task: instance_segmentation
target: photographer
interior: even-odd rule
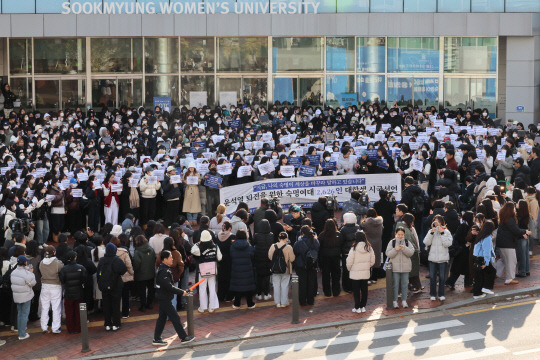
[[[297,236],[301,228],[302,222],[306,216],[305,215],[302,210],[298,205],[292,204],[289,210],[290,216],[286,218],[288,219],[284,219],[284,227],[287,232],[292,246],[296,242]]]
[[[353,190],[351,194],[351,199],[345,202],[344,203],[342,209],[342,214],[349,212],[353,212],[357,217],[357,224],[360,224],[367,212],[369,203],[369,198],[364,191]]]
[[[387,190],[381,189],[379,192],[380,200],[374,203],[374,208],[378,215],[383,218],[382,248],[386,249],[389,241],[393,238],[394,216],[397,204],[394,197],[392,192],[388,192]]]
[[[328,196],[320,196],[318,201],[313,204],[311,211],[311,216],[313,223],[315,229],[317,234],[321,234],[323,230],[325,224],[328,219],[332,217],[332,215],[328,209]]]
[[[271,200],[264,196],[261,200],[261,206],[255,210],[253,215],[253,219],[256,224],[265,218],[265,214],[266,210],[271,209],[275,211],[279,220],[283,217],[283,211],[280,205],[275,198],[271,199]]]

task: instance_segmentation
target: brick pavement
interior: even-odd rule
[[[385,279],[369,287],[367,312],[363,314],[352,313],[353,299],[352,294],[343,293],[338,297],[327,298],[321,295],[317,297],[314,306],[300,307],[300,324],[291,325],[291,308],[276,308],[272,301],[259,301],[255,310],[248,310],[244,303],[242,309],[233,310],[230,303],[222,303],[221,308],[212,314],[207,313],[201,314],[195,311],[195,333],[198,339],[215,339],[235,337],[245,337],[255,334],[284,329],[301,328],[308,326],[350,320],[365,317],[375,319],[397,313],[408,313],[440,306],[440,301],[429,301],[429,292],[411,295],[409,299],[410,309],[398,309],[389,311],[385,309],[386,298]],[[103,355],[127,351],[150,349],[156,317],[156,309],[142,313],[133,309],[130,318],[122,321],[122,328],[117,333],[105,332],[101,315],[90,315],[89,330],[91,353],[81,354],[80,336],[67,334],[66,330],[58,335],[41,333],[38,322],[30,323],[28,327],[31,338],[20,342],[15,334],[6,327],[0,328],[0,338],[7,340],[7,344],[0,348],[2,358],[25,359],[68,359],[94,355]],[[499,292],[536,286],[540,277],[540,255],[536,255],[531,262],[531,276],[520,280],[519,285],[505,286],[501,279],[496,279],[494,292]],[[459,279],[455,291],[446,291],[447,304],[471,298],[470,288],[463,289],[463,277]],[[179,344],[171,324],[168,322],[163,335],[164,339],[175,344]],[[424,278],[428,269],[421,267],[421,281],[428,291],[429,279]],[[186,312],[180,312],[181,320],[186,321]],[[195,309],[199,299],[195,295]],[[136,302],[131,308],[137,309]]]

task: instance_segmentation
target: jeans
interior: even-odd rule
[[[439,263],[429,262],[430,276],[430,296],[433,297],[440,296],[438,297],[444,296],[445,285],[448,262]],[[437,275],[439,276],[438,291],[438,296],[437,293]]]
[[[40,245],[44,244],[47,240],[49,235],[49,222],[46,215],[44,219],[45,220],[37,220],[35,226],[35,236],[36,240]]]
[[[184,271],[181,277],[180,282],[180,288],[186,290],[187,290],[189,281],[189,275],[190,275],[188,266],[185,266]],[[181,304],[186,305],[187,303],[187,298],[186,296],[182,296],[180,300],[181,302]]]
[[[17,303],[17,321],[18,337],[22,337],[26,336],[26,330],[30,309],[31,301],[26,301],[28,302],[21,303]]]
[[[171,302],[174,308],[176,309],[177,307],[177,294],[175,293]],[[174,283],[173,282],[173,286],[178,287],[178,282]]]
[[[182,326],[179,315],[176,310],[172,305],[171,301],[163,300],[159,300],[159,315],[156,323],[154,335],[154,340],[158,340],[161,339],[161,336],[166,323],[168,317],[171,321],[179,338],[183,340],[187,335],[185,331]]]
[[[340,260],[339,256],[331,257],[322,256],[320,259],[322,274],[322,283],[324,295],[328,297],[332,296],[339,296],[341,290],[340,277],[341,277]]]
[[[398,301],[399,289],[401,284],[402,301],[406,301],[408,294],[408,289],[409,273],[401,273],[393,272],[393,285],[394,297],[394,301]]]
[[[197,217],[198,213],[186,213],[187,217],[187,220],[191,222],[192,221],[197,221]]]
[[[290,274],[285,273],[283,274],[272,274],[272,280],[274,292],[274,300],[277,305],[289,305],[288,293],[289,293]]]
[[[352,280],[353,293],[354,297],[355,306],[354,307],[355,309],[359,309],[365,307],[367,303],[368,291],[368,281],[364,279],[365,280]]]
[[[517,242],[516,247],[516,251],[518,267],[518,275],[522,276],[526,276],[526,274],[530,272],[529,253],[529,239],[521,237]]]

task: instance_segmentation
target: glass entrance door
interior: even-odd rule
[[[237,103],[244,103],[251,106],[257,105],[267,107],[267,95],[268,83],[267,78],[247,77],[241,78],[219,78],[218,83],[218,102],[220,102],[220,92],[236,92]]]
[[[86,102],[85,93],[85,85],[86,81],[83,79],[64,79],[60,80],[48,79],[35,79],[36,103],[36,107],[42,111],[57,111],[60,109],[64,109],[69,108],[73,109],[79,106],[85,106]]]
[[[318,77],[274,77],[273,92],[273,97],[274,103],[281,105],[297,105],[306,106],[313,105],[315,106],[322,105],[323,99],[322,78]]]
[[[131,107],[137,107],[142,105],[142,79],[120,78],[109,78],[105,79],[92,79],[92,105],[94,109],[101,109],[106,106],[110,109],[118,108],[124,105]]]

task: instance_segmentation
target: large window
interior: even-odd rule
[[[355,50],[354,37],[328,37],[326,40],[326,67],[327,71],[354,71],[355,63]]]
[[[436,12],[437,6],[437,0],[404,0],[404,12]]]
[[[439,38],[425,37],[416,37],[414,38],[388,38],[388,72],[439,72]]]
[[[130,73],[142,71],[142,38],[93,38],[91,41],[91,71],[97,73]]]
[[[371,0],[371,12],[403,12],[403,0]]]
[[[31,53],[32,52],[31,39],[9,39],[10,74],[31,74]]]
[[[206,97],[206,105],[212,105],[215,103],[214,92],[214,76],[181,76],[181,105],[190,105],[191,97],[191,92],[204,92]]]
[[[179,94],[178,75],[169,76],[162,75],[158,76],[147,76],[145,79],[145,106],[153,108],[153,97],[171,97],[171,106],[175,107],[179,105]]]
[[[470,8],[471,0],[438,0],[438,12],[470,12]]]
[[[354,75],[326,75],[326,101],[328,105],[335,107],[342,105],[346,101],[352,97],[356,97],[356,93],[354,91]]]
[[[11,78],[10,83],[11,90],[17,97],[21,102],[21,107],[23,108],[32,107],[32,83],[31,85],[32,79],[29,77],[25,77],[23,78]]]
[[[444,83],[444,103],[446,108],[453,109],[461,108],[464,109],[467,105],[471,105],[474,108],[486,108],[489,110],[490,116],[494,117],[496,112],[496,78],[445,78]]]
[[[366,103],[385,103],[385,75],[359,75],[357,78],[357,85],[358,101],[363,101]]]
[[[447,37],[444,41],[444,72],[474,73],[492,73],[496,72],[497,62],[497,38],[489,37],[490,38],[474,37]]]
[[[181,46],[181,72],[212,72],[214,69],[214,38],[181,38],[180,42]]]
[[[218,71],[229,72],[238,72],[242,71],[249,72],[268,72],[268,39],[264,37],[251,38],[218,38]]]
[[[386,52],[385,41],[386,41],[384,37],[377,37],[367,38],[361,37],[357,39],[357,72],[368,72],[370,73],[385,72],[385,50]]]
[[[286,37],[284,38],[273,38],[273,64],[274,72],[279,71],[323,71],[322,44],[322,38],[318,37]]]
[[[505,0],[472,0],[471,3],[471,11],[474,12],[504,12],[505,6]]]
[[[370,11],[370,7],[369,0],[336,0],[337,2],[337,12],[343,13],[352,12],[368,12]]]
[[[65,74],[80,74],[85,73],[86,65],[85,61],[86,57],[86,39],[40,39],[36,38],[34,41],[34,65],[36,74],[46,74],[50,73]]]
[[[178,45],[178,38],[145,38],[144,42],[145,68],[146,73],[162,74],[173,73],[178,73],[179,60],[178,56],[179,52]]]

